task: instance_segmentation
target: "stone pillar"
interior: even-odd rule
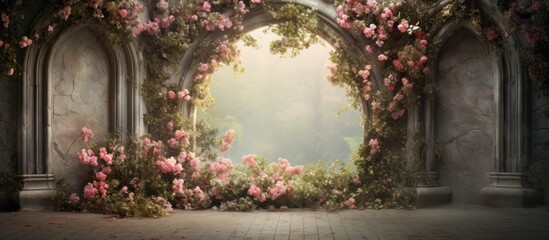
[[[408,141],[407,152],[408,162],[415,162],[421,164],[419,170],[420,172],[416,184],[414,188],[416,196],[415,200],[417,207],[425,207],[449,203],[451,198],[451,192],[449,187],[445,186],[441,186],[438,179],[439,177],[435,164],[433,130],[434,127],[432,113],[433,104],[432,100],[426,100],[424,106],[424,112],[425,114],[423,124],[424,124],[425,140],[425,154],[424,159],[420,159],[420,146],[412,144],[410,144],[410,140],[413,140],[413,134],[415,134],[421,130],[421,111],[421,107],[417,106],[410,110],[408,114]]]
[[[543,199],[543,195],[537,190],[533,189],[530,183],[528,183],[525,172],[528,168],[529,162],[530,108],[528,79],[525,75],[525,71],[522,67],[518,52],[515,48],[511,48],[502,54],[501,60],[498,64],[501,71],[505,73],[503,81],[496,85],[494,91],[496,94],[496,104],[504,106],[496,111],[496,121],[501,121],[496,125],[498,126],[496,140],[496,161],[494,167],[495,171],[490,173],[490,185],[482,189],[481,192],[485,204],[498,207],[525,207],[541,203]],[[515,46],[516,41],[516,37],[510,37],[508,45]]]
[[[19,126],[18,172],[20,180],[23,182],[23,188],[18,196],[18,200],[21,210],[44,210],[53,209],[51,199],[55,194],[54,187],[55,183],[53,174],[48,174],[47,161],[45,157],[47,154],[47,148],[45,142],[45,132],[49,123],[48,118],[44,116],[44,105],[41,103],[44,98],[43,83],[43,74],[31,68],[25,68],[23,75],[21,104],[20,105]],[[24,64],[31,64],[41,66],[46,65],[45,60],[36,57],[42,53],[39,48],[34,45],[27,50],[25,59],[28,60]],[[29,59],[34,59],[34,61],[29,61]]]

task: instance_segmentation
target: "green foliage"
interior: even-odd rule
[[[281,37],[281,38],[270,43],[270,49],[272,53],[294,57],[298,55],[300,51],[309,48],[311,45],[321,43],[317,32],[319,31],[318,18],[316,10],[308,8],[302,5],[293,3],[288,3],[278,8],[274,6],[266,5],[266,8],[275,20],[280,21],[266,30],[267,32],[269,30]]]

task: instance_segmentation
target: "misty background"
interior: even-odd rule
[[[198,118],[206,120],[211,126],[218,128],[220,134],[231,128],[236,130],[236,137],[231,149],[222,155],[231,159],[236,163],[240,163],[243,155],[254,154],[265,157],[272,162],[284,157],[294,164],[303,164],[314,163],[320,160],[337,160],[348,161],[353,151],[362,140],[361,113],[350,107],[344,89],[332,85],[326,78],[330,72],[326,67],[330,65],[329,52],[334,49],[327,43],[314,45],[303,51],[297,57],[291,58],[270,54],[269,42],[280,37],[270,32],[264,33],[265,28],[260,28],[248,33],[257,40],[258,48],[244,46],[243,42],[238,43],[241,54],[242,65],[246,70],[242,73],[235,73],[231,67],[226,66],[221,68],[212,76],[211,93],[215,100],[215,105],[206,110],[198,112]]]

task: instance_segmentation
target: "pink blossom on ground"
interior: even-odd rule
[[[261,3],[261,0],[251,0],[251,2],[256,4]]]
[[[120,191],[122,193],[126,193],[128,191],[128,187],[127,186],[123,186]]]
[[[72,203],[70,204],[76,205],[79,201],[80,199],[77,193],[72,193],[69,198],[69,203]]]
[[[174,127],[173,121],[171,121],[167,123],[166,126],[168,130],[173,131]]]

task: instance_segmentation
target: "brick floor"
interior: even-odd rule
[[[349,239],[514,239],[549,239],[549,209],[545,208],[522,209],[518,208],[503,208],[499,209],[475,206],[448,205],[439,207],[414,210],[345,210],[332,212],[321,210],[295,209],[283,211],[221,212],[212,210],[196,211],[188,211],[176,210],[175,214],[157,219],[149,219],[133,218],[117,219],[107,215],[59,212],[26,212],[0,213],[0,239],[142,239],[146,240],[169,239]]]

